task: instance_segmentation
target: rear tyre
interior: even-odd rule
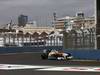
[[[46,59],[49,57],[45,54],[42,54],[41,57],[41,59],[45,60]]]

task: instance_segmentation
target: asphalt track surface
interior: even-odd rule
[[[81,61],[77,60],[65,61],[49,60],[41,60],[40,55],[42,53],[18,53],[16,54],[1,54],[0,57],[0,64],[13,64],[28,65],[43,65],[56,66],[54,65],[59,66],[100,66],[100,61]],[[0,75],[100,75],[100,72],[80,72],[70,71],[72,72],[68,71],[65,72],[61,71],[37,71],[33,69],[22,69],[20,70],[0,70]]]

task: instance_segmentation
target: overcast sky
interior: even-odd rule
[[[38,24],[47,25],[45,24],[50,24],[53,18],[53,12],[56,12],[57,13],[57,17],[71,16],[75,16],[76,12],[80,11],[84,12],[86,16],[93,16],[94,14],[94,1],[96,0],[0,0],[0,24],[6,24],[10,22],[10,18],[11,20],[12,18],[13,22],[17,23],[17,19],[20,14],[24,14],[28,16],[29,16],[29,21],[33,21],[34,20],[38,22]]]

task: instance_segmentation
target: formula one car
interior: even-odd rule
[[[69,53],[65,53],[62,51],[50,50],[44,50],[42,54],[41,55],[41,59],[45,59],[56,60],[70,60],[74,57]]]

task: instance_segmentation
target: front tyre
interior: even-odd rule
[[[66,56],[66,60],[72,60],[73,58],[73,56]]]

